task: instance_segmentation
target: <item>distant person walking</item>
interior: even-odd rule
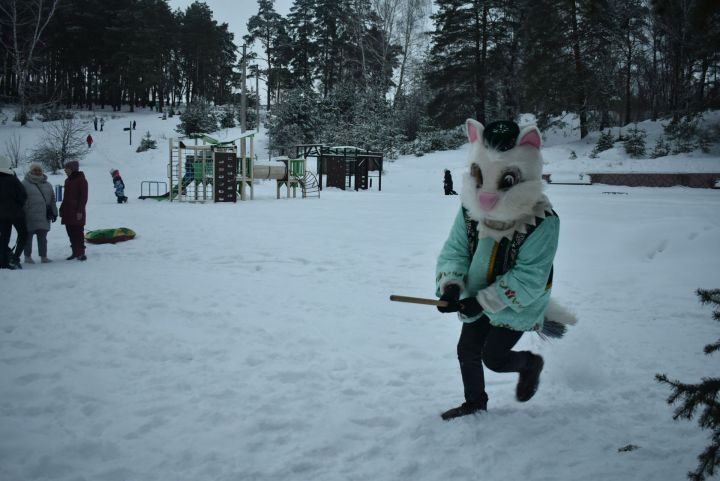
[[[104,118],[101,118],[100,121],[100,131],[103,131],[105,120],[104,122]]]
[[[94,128],[96,132],[98,129],[98,119],[96,116],[94,119]]]
[[[64,168],[67,177],[64,186],[64,197],[60,209],[60,216],[65,227],[71,244],[72,254],[66,260],[77,259],[81,261],[85,261],[84,227],[86,223],[86,206],[88,198],[88,185],[83,172],[79,170],[79,161],[67,161]]]
[[[446,169],[444,172],[444,183],[443,181],[445,195],[457,195],[457,192],[453,190],[453,181],[450,170]]]
[[[24,208],[27,196],[24,188],[12,169],[10,159],[5,156],[0,156],[0,269],[22,269],[19,260],[20,249],[24,248],[27,231],[25,223]],[[13,226],[17,232],[17,241],[14,253],[9,245]]]
[[[86,143],[87,141],[88,148],[92,148],[91,147],[93,143],[93,137],[89,133],[86,139]]]
[[[38,253],[42,263],[48,263],[52,261],[47,256],[47,235],[51,227],[51,223],[56,221],[58,214],[53,186],[48,181],[41,164],[33,162],[22,183],[27,194],[27,201],[25,207],[25,216],[27,227],[27,237],[24,248],[24,263],[29,264],[35,263],[32,257],[32,246],[33,236],[37,236]]]
[[[137,129],[136,128],[136,122],[137,121],[133,120],[132,127],[133,130]]]

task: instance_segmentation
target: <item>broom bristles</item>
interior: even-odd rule
[[[577,318],[573,312],[558,303],[551,298],[546,310],[544,322],[542,330],[538,331],[538,335],[544,340],[555,339],[559,339],[563,337],[567,331],[567,325],[575,325],[577,322]]]
[[[544,322],[542,330],[538,332],[538,333],[543,340],[548,340],[551,338],[555,339],[559,339],[563,337],[567,331],[567,327],[563,324],[552,320],[546,319]]]

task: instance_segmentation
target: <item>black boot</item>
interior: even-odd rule
[[[22,269],[22,265],[21,265],[19,256],[11,255],[9,261],[9,265],[11,269]]]
[[[524,368],[519,373],[518,383],[516,389],[516,399],[520,402],[525,402],[531,399],[537,391],[539,384],[539,377],[544,365],[543,359],[541,356],[528,352],[529,358]]]
[[[464,416],[487,410],[486,404],[465,402],[463,404],[457,407],[451,409],[445,412],[441,415],[442,419],[447,421],[455,418]]]

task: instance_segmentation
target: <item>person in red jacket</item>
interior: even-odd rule
[[[92,137],[89,133],[86,139],[88,146],[88,148],[91,148],[93,142],[93,138]]]
[[[84,227],[86,223],[86,206],[88,198],[88,185],[83,172],[79,170],[79,162],[73,160],[65,163],[64,169],[67,176],[64,186],[64,197],[60,209],[60,215],[62,222],[66,227],[72,250],[72,255],[67,258],[67,260],[77,259],[81,261],[86,261],[84,238]]]

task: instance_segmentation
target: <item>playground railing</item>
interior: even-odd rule
[[[167,183],[163,181],[141,181],[141,196],[159,196],[167,194],[168,190]],[[163,186],[163,192],[160,192],[160,187]],[[153,186],[154,188],[154,194],[153,191]]]

